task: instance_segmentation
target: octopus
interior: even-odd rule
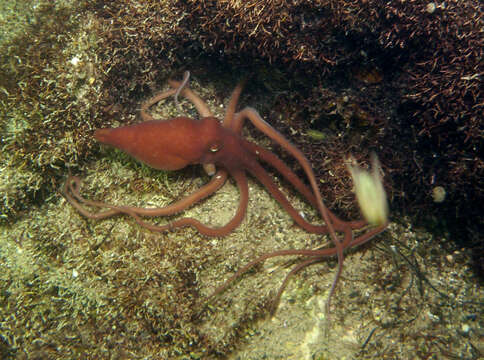
[[[249,194],[247,173],[259,181],[298,225],[309,233],[329,235],[333,246],[320,249],[289,249],[263,254],[243,267],[216,289],[211,296],[219,295],[235,280],[257,264],[274,257],[287,256],[302,256],[304,260],[292,268],[283,281],[274,301],[276,307],[289,278],[302,269],[327,257],[337,256],[338,265],[326,304],[329,312],[330,301],[343,268],[345,251],[365,243],[385,229],[386,222],[370,228],[365,220],[349,221],[342,220],[325,206],[311,164],[302,152],[279,132],[266,122],[254,108],[246,107],[237,112],[237,105],[243,86],[242,82],[236,86],[231,95],[222,122],[215,118],[206,103],[187,85],[189,76],[187,72],[182,82],[169,80],[170,89],[152,97],[141,105],[140,115],[143,122],[122,127],[97,129],[93,137],[101,143],[118,148],[140,161],[156,169],[165,170],[178,170],[190,165],[201,164],[211,177],[210,181],[196,191],[167,206],[158,208],[147,208],[109,204],[104,202],[86,199],[80,194],[81,180],[77,177],[69,176],[62,191],[66,200],[86,218],[98,220],[122,214],[132,217],[141,227],[157,232],[169,231],[188,226],[195,228],[201,235],[221,237],[227,235],[239,226],[243,220],[247,210]],[[213,194],[224,185],[230,175],[235,180],[240,196],[237,211],[231,220],[221,227],[212,227],[193,218],[181,218],[162,225],[150,223],[145,218],[167,216],[179,213]],[[322,219],[323,224],[314,224],[305,219],[279,188],[261,163],[266,163],[274,169],[311,205],[315,208]],[[166,120],[155,119],[149,112],[150,107],[168,97],[175,96],[176,106],[180,94],[193,104],[200,116],[199,120],[181,116]],[[305,173],[307,184],[285,163],[273,152],[243,137],[242,130],[246,120],[294,158]],[[102,209],[96,212],[87,207]]]

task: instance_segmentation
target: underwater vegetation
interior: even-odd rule
[[[277,331],[258,321],[268,316],[274,295],[270,292],[285,276],[277,259],[258,266],[209,308],[210,313],[196,319],[192,303],[209,295],[227,277],[255,257],[275,249],[318,247],[318,239],[298,230],[275,202],[249,181],[252,197],[246,221],[226,238],[207,240],[188,228],[171,234],[153,234],[122,218],[96,222],[83,219],[58,194],[68,174],[82,176],[86,197],[139,206],[165,205],[209,181],[199,170],[183,170],[177,176],[149,169],[116,152],[107,152],[94,143],[94,129],[136,124],[137,106],[162,88],[168,77],[176,77],[189,67],[193,74],[191,87],[221,116],[218,105],[229,94],[232,84],[244,77],[251,79],[241,103],[254,105],[269,123],[299,148],[314,167],[315,177],[328,206],[341,218],[354,218],[358,212],[344,158],[351,152],[363,167],[373,151],[379,154],[393,216],[403,224],[392,224],[381,240],[348,255],[337,298],[333,298],[335,336],[353,334],[350,346],[341,346],[358,357],[449,356],[473,359],[483,354],[479,342],[482,314],[482,293],[476,288],[467,248],[472,251],[474,271],[483,271],[482,215],[478,205],[483,199],[482,137],[483,9],[480,0],[423,3],[418,0],[375,2],[361,0],[279,1],[55,1],[4,1],[0,6],[0,150],[1,292],[0,357],[75,358],[89,350],[98,357],[146,357],[153,353],[172,358],[222,357],[272,333],[295,335],[299,326],[318,327],[335,261],[304,269],[286,289],[272,323],[279,324]],[[222,225],[236,190],[229,182],[200,208],[183,215]],[[169,119],[181,112],[165,103],[152,110]],[[414,220],[421,220],[434,234],[415,233]],[[269,145],[250,129],[247,135],[255,144]],[[295,163],[276,147],[270,149],[289,165]],[[318,343],[307,351],[318,359]],[[297,195],[289,200],[299,205]]]
[[[80,19],[79,8],[46,2],[27,4],[23,10],[18,9],[18,3],[11,3],[13,13],[23,11],[26,18],[18,21],[18,26],[11,30],[1,41],[0,104],[2,141],[1,162],[1,220],[9,222],[19,216],[31,205],[43,200],[57,187],[58,171],[78,164],[77,159],[87,152],[89,145],[84,133],[91,129],[101,113],[91,105],[97,102],[102,81],[96,61],[96,50],[99,42],[96,38],[93,21],[87,18]],[[13,21],[8,17],[3,21]]]

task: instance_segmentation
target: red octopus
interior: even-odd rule
[[[342,221],[324,205],[313,171],[307,158],[281,134],[263,120],[255,109],[247,107],[236,113],[236,107],[242,88],[241,83],[233,90],[223,121],[219,122],[212,114],[205,102],[186,86],[188,75],[183,82],[169,81],[171,89],[155,96],[142,104],[141,111],[142,123],[122,127],[96,130],[94,136],[99,142],[116,147],[156,169],[177,170],[193,164],[202,164],[209,174],[214,173],[214,165],[219,169],[208,183],[192,194],[168,206],[161,208],[147,208],[113,205],[83,198],[80,194],[80,178],[69,176],[63,190],[63,195],[81,214],[90,219],[101,219],[120,214],[130,215],[141,226],[153,231],[166,231],[190,225],[206,236],[224,236],[234,230],[243,220],[247,207],[249,195],[246,171],[260,181],[300,227],[311,233],[330,235],[334,247],[322,249],[283,250],[264,254],[242,268],[215,291],[213,295],[220,293],[234,280],[258,263],[275,256],[301,255],[307,258],[291,270],[283,281],[276,297],[276,305],[290,276],[305,267],[329,256],[337,255],[339,265],[331,288],[326,307],[329,311],[330,300],[342,270],[344,250],[363,244],[385,229],[386,223],[372,228],[355,238],[354,231],[368,226],[365,221]],[[146,222],[142,217],[166,216],[180,212],[217,191],[225,182],[229,174],[235,179],[240,193],[240,201],[236,214],[226,225],[216,228],[210,227],[192,218],[182,218],[165,225],[157,225]],[[324,225],[310,223],[302,217],[278,188],[271,177],[261,165],[260,160],[269,164],[275,169],[312,205],[316,208],[324,221]],[[298,161],[309,181],[309,187],[283,162],[272,152],[243,138],[241,132],[245,120],[249,120],[254,126],[278,144]],[[175,101],[180,93],[194,104],[202,119],[196,120],[185,117],[177,117],[166,121],[156,120],[147,112],[150,107],[164,98],[175,95]],[[82,204],[107,210],[95,213],[84,208]]]

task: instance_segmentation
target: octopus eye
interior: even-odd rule
[[[212,144],[209,149],[211,153],[212,152],[214,153],[219,151],[221,147],[220,144],[216,143],[214,144]]]

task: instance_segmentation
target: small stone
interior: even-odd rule
[[[435,3],[433,2],[432,2],[428,4],[427,3],[426,10],[429,14],[433,13],[436,9],[437,7]]]
[[[80,58],[76,56],[75,56],[69,61],[73,66],[77,66],[79,64],[80,60]]]
[[[432,197],[435,203],[440,203],[444,201],[446,196],[446,189],[441,186],[437,186],[432,189]]]
[[[429,319],[433,322],[436,323],[440,322],[440,318],[439,316],[434,314],[429,311],[428,314]]]

